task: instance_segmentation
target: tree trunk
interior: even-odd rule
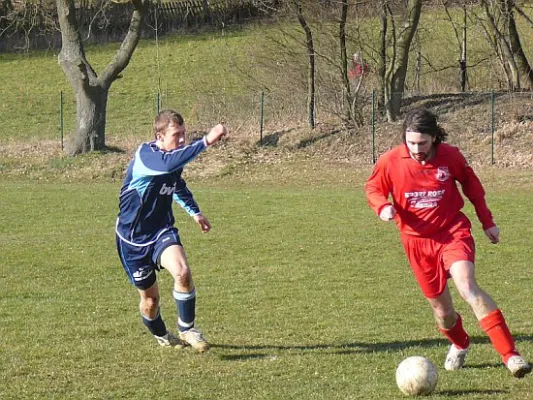
[[[402,31],[397,40],[393,40],[393,56],[390,62],[386,79],[391,83],[386,86],[390,88],[386,93],[386,102],[385,106],[388,120],[391,122],[396,121],[400,113],[401,106],[405,85],[410,47],[419,22],[423,0],[409,0],[407,7],[407,16],[404,22]],[[393,26],[393,36],[396,37],[396,30]]]
[[[57,8],[62,38],[62,48],[58,60],[74,91],[77,107],[76,124],[73,138],[67,151],[70,155],[74,155],[91,151],[105,149],[105,139],[106,111],[109,88],[127,66],[140,38],[141,26],[144,19],[148,12],[148,0],[132,0],[135,10],[132,15],[129,29],[113,61],[108,64],[99,77],[86,58],[76,19],[74,0],[57,0]]]
[[[315,76],[316,72],[314,43],[313,39],[312,32],[303,14],[301,6],[296,0],[293,3],[295,7],[297,17],[299,22],[305,33],[306,39],[306,44],[308,59],[307,81],[308,89],[307,103],[308,113],[308,122],[310,127],[314,129],[316,124],[315,121]]]
[[[341,71],[342,75],[344,100],[343,100],[345,113],[347,121],[353,122],[353,112],[352,108],[353,100],[350,83],[348,75],[348,61],[346,45],[346,33],[345,29],[347,17],[348,5],[348,0],[341,0],[341,16],[339,24],[339,39],[341,58]]]
[[[443,0],[442,2],[448,19],[454,31],[458,45],[459,51],[459,57],[458,61],[459,65],[459,72],[461,92],[465,92],[467,83],[467,23],[468,19],[467,8],[467,4],[465,3],[462,5],[463,13],[462,30],[461,28],[462,33],[460,34],[458,27],[449,11],[449,4],[447,0]]]
[[[498,20],[497,15],[501,15],[503,10],[501,7],[507,4],[502,4],[502,0],[497,0],[498,4],[493,4],[492,9],[489,5],[487,0],[482,0],[482,6],[488,22],[487,26],[492,35],[497,41],[502,53],[506,65],[504,65],[504,71],[506,74],[509,82],[509,89],[513,90],[519,88],[520,88],[520,80],[519,71],[509,42],[498,26],[497,21]],[[508,23],[507,16],[504,16],[504,20]]]
[[[213,23],[213,17],[212,19],[211,9],[210,5],[209,0],[203,0],[202,4],[203,6],[204,20],[208,23],[210,24]]]
[[[461,92],[466,92],[467,76],[467,14],[466,3],[463,7],[463,28],[462,47],[460,63],[460,78]]]
[[[87,88],[81,88],[75,93],[77,109],[77,119],[75,128],[76,134],[71,145],[71,153],[85,153],[91,151],[100,150],[105,148],[105,134],[106,112],[108,93],[108,89],[98,86],[91,86]],[[77,151],[73,152],[74,148]]]
[[[384,3],[381,8],[380,19],[380,45],[379,56],[378,69],[379,79],[380,85],[379,90],[378,109],[382,112],[384,108],[385,102],[386,75],[387,53],[387,39],[388,21],[387,10]]]
[[[414,77],[414,83],[413,85],[418,94],[419,92],[420,94],[420,80],[422,72],[422,54],[420,36],[419,38],[418,32],[415,32],[414,43],[414,45],[416,53],[415,70]]]
[[[525,54],[522,46],[519,34],[517,29],[512,7],[514,7],[514,2],[507,0],[511,4],[509,4],[508,27],[510,44],[512,52],[515,58],[517,67],[520,71],[521,75],[527,83],[528,88],[533,90],[533,71]]]

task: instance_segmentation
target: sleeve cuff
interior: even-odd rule
[[[491,228],[497,225],[492,221],[490,223],[482,224],[483,230],[486,230]]]
[[[392,206],[392,204],[390,203],[386,203],[382,205],[377,208],[377,215],[379,216],[381,213],[384,207],[388,206]]]

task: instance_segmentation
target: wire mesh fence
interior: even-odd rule
[[[497,91],[492,90],[481,92],[453,93],[422,95],[415,93],[405,93],[402,105],[402,115],[414,108],[425,107],[435,112],[439,118],[439,123],[444,127],[448,134],[447,141],[451,144],[459,147],[469,160],[475,160],[483,164],[506,166],[531,165],[533,161],[533,153],[528,150],[533,140],[533,93],[527,91],[519,92]],[[400,142],[400,128],[396,126],[394,135],[384,134],[372,134],[372,152],[374,160],[391,146]],[[376,115],[372,116],[373,121],[380,118]]]
[[[106,136],[150,138],[153,118],[160,109],[173,108],[182,113],[187,123],[189,131],[203,131],[221,120],[230,123],[233,128],[244,127],[243,131],[258,145],[268,143],[274,133],[296,126],[305,126],[308,122],[308,106],[306,96],[292,96],[285,92],[266,92],[256,91],[244,93],[227,88],[211,92],[197,92],[192,96],[179,91],[151,92],[133,96],[129,92],[110,91],[108,98],[106,116]],[[501,156],[515,146],[533,142],[533,92],[514,92],[490,91],[479,92],[423,95],[416,93],[405,93],[401,107],[402,114],[415,107],[426,107],[435,111],[450,134],[451,143],[459,146],[467,154],[480,154],[487,164],[501,163]],[[76,102],[73,93],[58,92],[53,96],[39,95],[34,92],[28,91],[3,95],[0,101],[0,110],[4,132],[0,137],[2,141],[30,138],[53,140],[59,146],[71,138],[76,127]],[[398,127],[385,122],[385,117],[380,107],[377,91],[373,90],[369,96],[360,98],[359,106],[363,114],[363,125],[357,129],[357,135],[368,136],[368,158],[371,163],[383,152],[397,142]],[[329,120],[334,124],[342,113],[342,92],[335,95],[318,93],[315,105],[315,120],[319,124]]]

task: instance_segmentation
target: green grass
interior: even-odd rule
[[[279,163],[230,163],[209,180],[197,178],[190,186],[215,229],[204,236],[184,213],[176,210],[177,221],[192,267],[198,291],[198,324],[215,347],[206,355],[160,349],[142,326],[137,309],[138,297],[122,270],[114,246],[114,224],[124,155],[114,154],[66,158],[53,150],[40,157],[39,147],[16,152],[21,141],[58,139],[59,90],[65,93],[66,136],[73,129],[75,108],[70,88],[52,52],[42,52],[26,55],[0,54],[0,114],[3,120],[0,144],[9,143],[0,162],[0,173],[17,170],[0,181],[2,216],[0,227],[0,278],[0,399],[117,399],[122,398],[247,399],[403,399],[394,383],[394,368],[407,355],[424,355],[436,362],[441,377],[434,399],[533,399],[532,379],[512,380],[462,301],[455,301],[475,344],[466,369],[452,374],[441,368],[447,344],[435,329],[430,312],[409,271],[394,225],[379,222],[368,208],[362,194],[363,179],[369,172],[346,166],[305,163],[301,157]],[[164,38],[159,47],[162,105],[179,109],[193,128],[227,117],[235,125],[258,120],[257,87],[240,74],[249,64],[268,57],[263,52],[267,32],[276,32],[279,26]],[[484,170],[490,205],[502,230],[503,243],[489,246],[476,223],[478,281],[501,305],[525,357],[533,358],[532,327],[527,300],[531,282],[527,268],[533,255],[530,240],[533,230],[526,218],[533,201],[532,174]],[[122,78],[113,85],[109,100],[107,134],[111,137],[139,141],[148,137],[159,84],[154,43],[146,40],[141,42]],[[267,119],[284,121],[294,97],[277,93],[267,97]],[[171,327],[176,319],[169,274],[160,274],[163,314]],[[118,44],[87,48],[88,57],[98,72],[112,58]],[[248,71],[277,88],[285,84],[282,73],[274,78],[254,65]],[[457,58],[435,52],[433,59],[442,64]],[[445,32],[444,24],[433,23],[435,41]],[[433,36],[428,34],[426,46],[431,51],[444,48],[430,45]],[[277,159],[275,148],[266,158]]]
[[[243,100],[248,108],[257,94],[248,89],[235,69],[246,63],[247,49],[250,44],[260,40],[260,32],[252,27],[245,31],[235,31],[208,33],[197,35],[170,36],[160,41],[157,49],[154,40],[142,40],[137,48],[129,65],[118,80],[112,86],[108,102],[107,131],[109,135],[148,134],[151,129],[151,122],[157,106],[157,93],[162,92],[161,102],[163,107],[171,107],[179,109],[190,123],[196,123],[200,120],[211,123],[213,118],[221,118],[230,113],[234,116],[248,117],[240,111]],[[4,123],[0,139],[37,137],[46,139],[59,137],[60,103],[60,91],[64,92],[64,127],[66,136],[74,129],[76,107],[72,89],[57,61],[57,51],[33,52],[28,55],[6,54],[0,55],[0,74],[4,78],[0,90],[0,113]],[[88,46],[86,50],[88,59],[98,74],[112,59],[120,44],[107,44],[98,46]]]
[[[331,180],[328,173],[309,169],[304,179],[283,180],[280,187],[274,175],[250,182],[230,176],[214,181],[192,181],[190,187],[215,228],[205,236],[181,210],[176,210],[177,222],[190,260],[198,290],[198,325],[215,346],[205,355],[159,348],[139,320],[136,293],[127,281],[115,251],[113,230],[117,209],[118,183],[77,184],[37,183],[24,180],[0,183],[0,201],[3,215],[0,230],[1,277],[0,312],[0,399],[137,399],[156,398],[217,399],[403,399],[394,382],[394,368],[407,355],[425,355],[437,364],[440,379],[434,399],[524,399],[533,397],[532,379],[512,380],[462,301],[455,302],[475,343],[464,370],[452,373],[441,368],[447,345],[434,327],[431,314],[409,271],[394,226],[379,222],[367,207],[362,192],[361,173],[339,169],[335,176],[351,176],[347,179]],[[533,253],[529,242],[533,229],[524,217],[533,204],[533,186],[526,176],[503,174],[508,184],[502,185],[502,174],[486,175],[490,205],[501,227],[503,242],[497,246],[487,244],[476,222],[478,280],[504,310],[524,356],[533,357],[532,327],[528,301],[531,280],[527,269]],[[169,274],[161,273],[162,313],[170,327],[176,321]]]

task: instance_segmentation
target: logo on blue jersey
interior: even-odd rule
[[[174,185],[170,187],[163,183],[163,185],[159,193],[161,195],[172,195],[175,193],[176,189],[176,183],[174,183]]]

